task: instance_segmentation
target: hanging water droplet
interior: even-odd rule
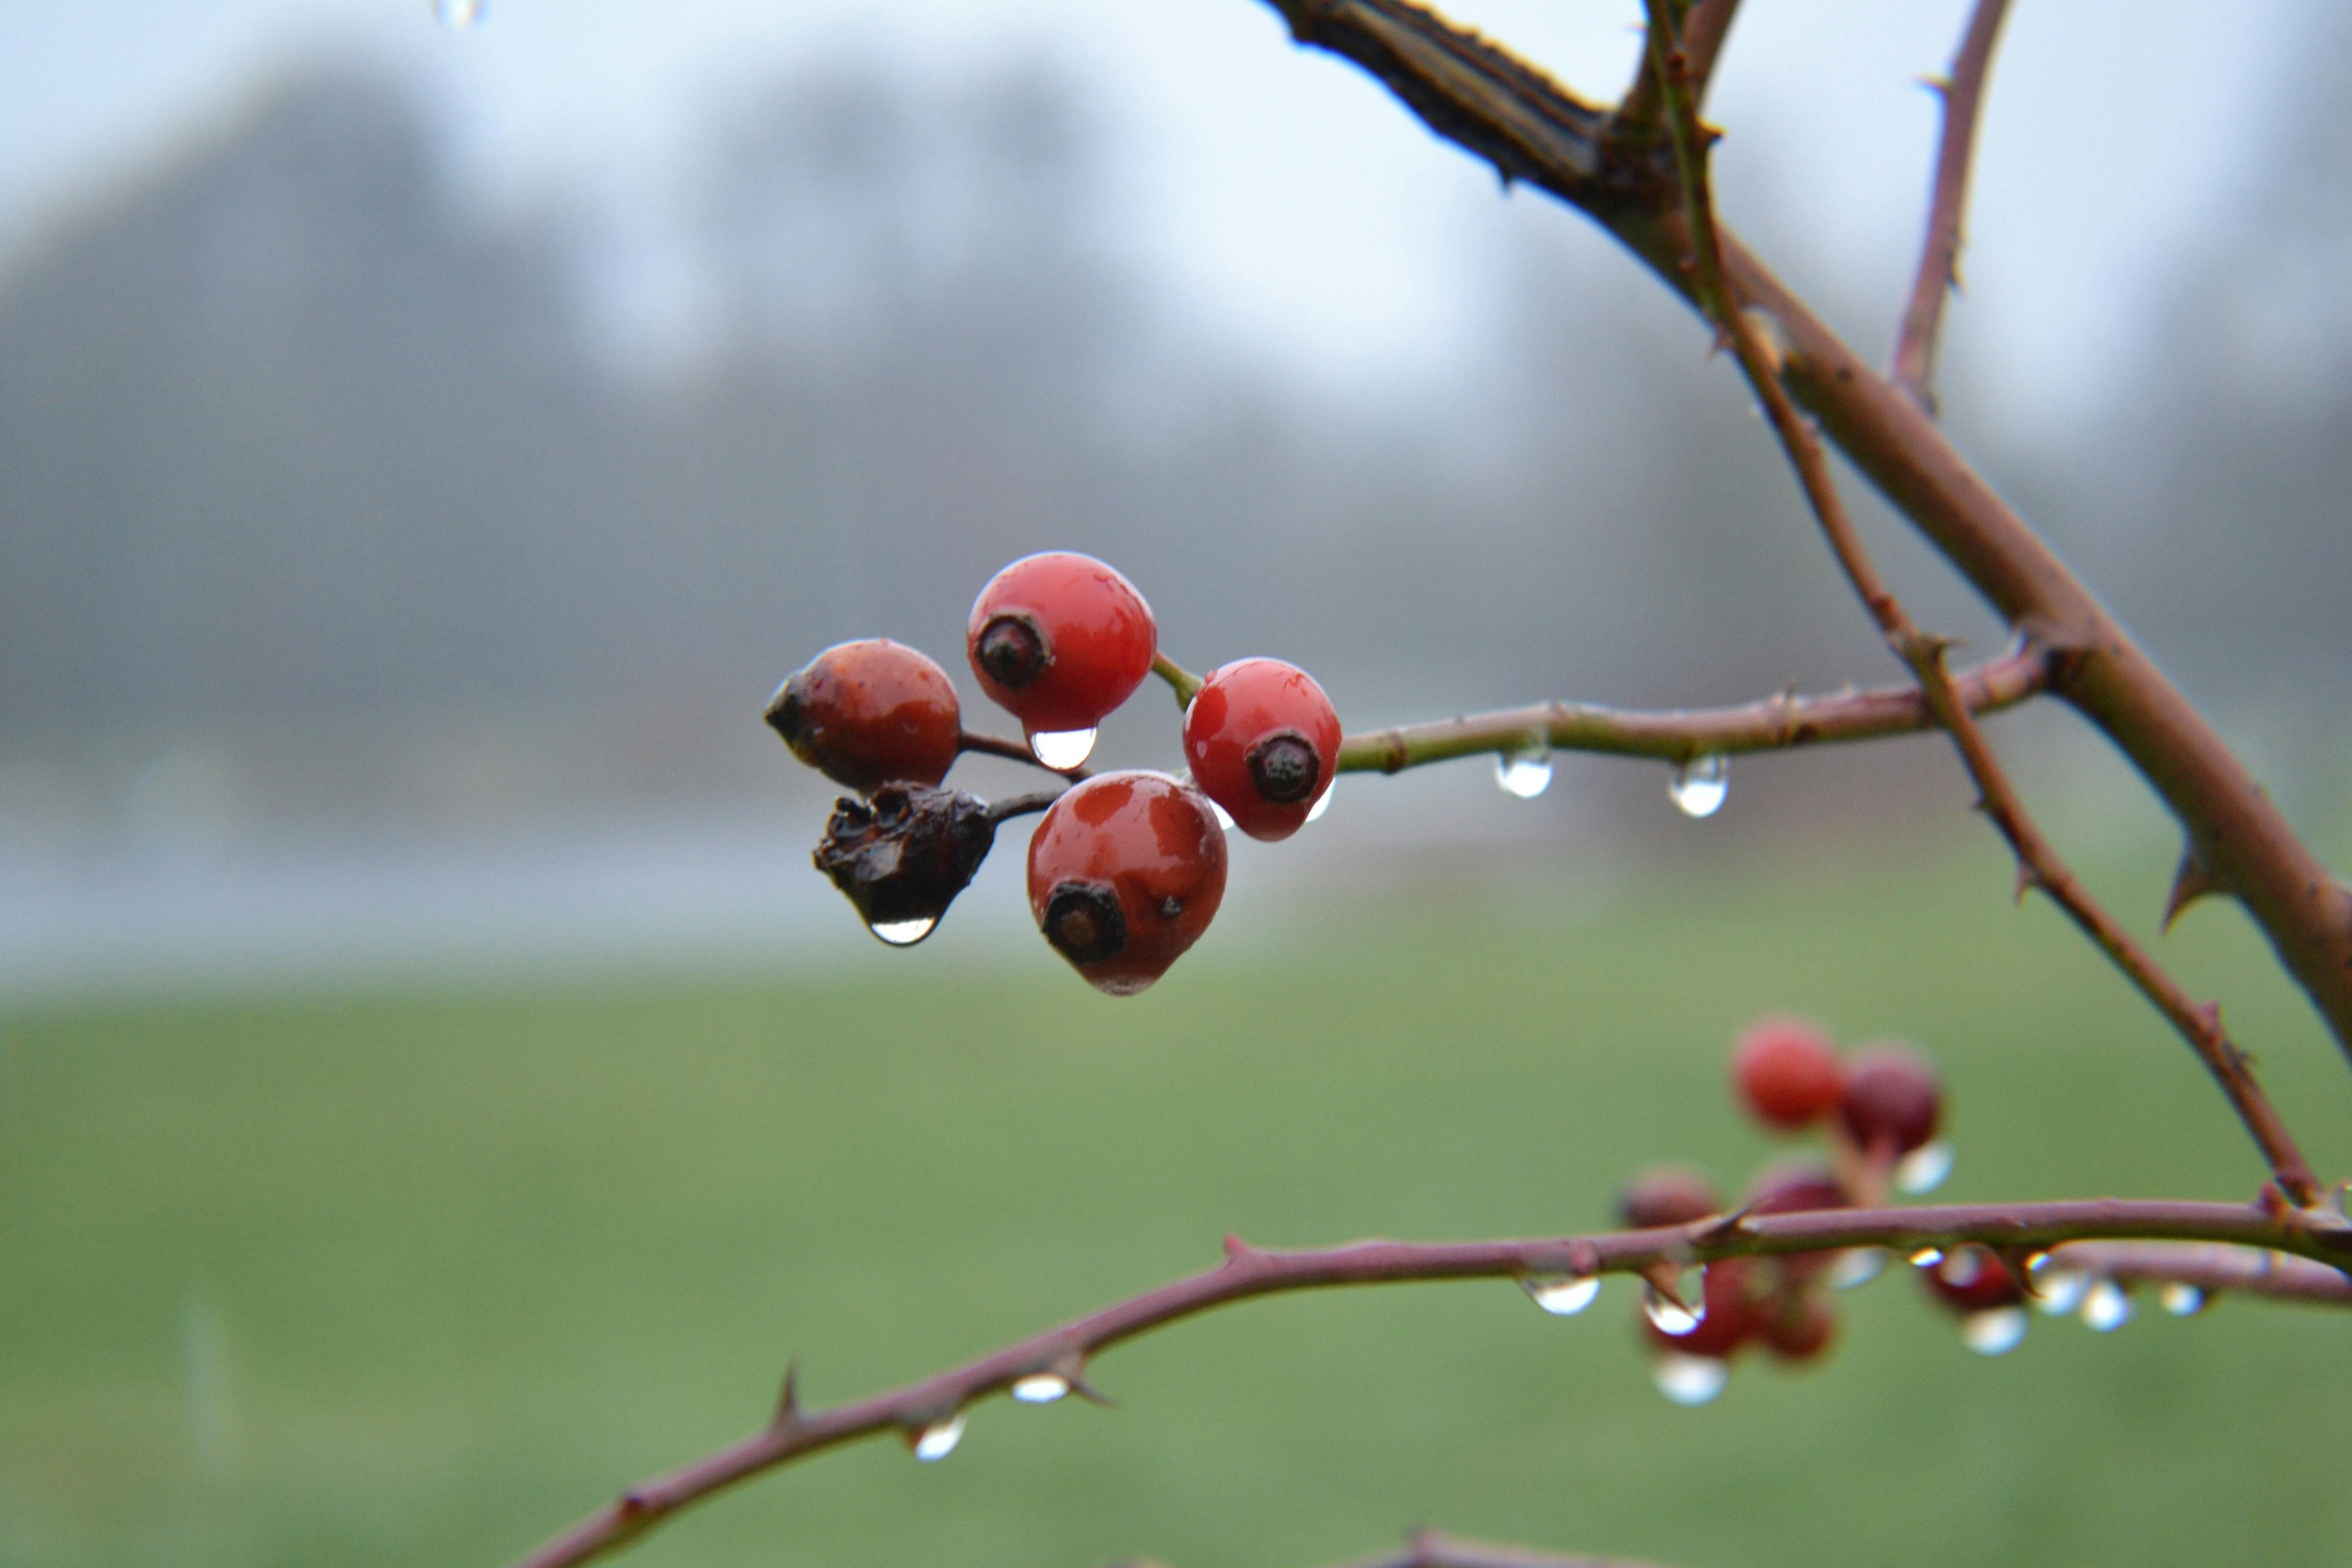
[[[1521,799],[1532,799],[1543,795],[1552,780],[1553,767],[1549,747],[1538,746],[1498,753],[1496,759],[1496,775],[1499,785],[1505,793]]]
[[[961,1412],[948,1419],[921,1428],[914,1440],[912,1452],[919,1461],[931,1462],[943,1458],[956,1448],[964,1432],[967,1417]]]
[[[2013,1306],[1968,1314],[1961,1321],[1960,1337],[1969,1349],[1985,1356],[2001,1355],[2015,1348],[2025,1337],[2031,1319],[2023,1308]]]
[[[934,930],[938,923],[936,917],[922,917],[907,921],[874,922],[867,928],[884,943],[896,947],[908,947],[919,942]]]
[[[1224,807],[1213,799],[1204,795],[1208,800],[1221,831],[1231,832],[1235,826],[1235,820]]]
[[[1316,801],[1305,817],[1304,822],[1310,824],[1319,820],[1328,809],[1336,788],[1336,780]]]
[[[1082,766],[1093,752],[1098,731],[1091,728],[1059,731],[1030,731],[1026,737],[1033,754],[1046,768],[1056,771],[1067,771]]]
[[[1876,1278],[1883,1269],[1887,1257],[1885,1250],[1875,1247],[1861,1247],[1844,1249],[1836,1256],[1829,1272],[1829,1280],[1832,1287],[1841,1290],[1854,1289]]]
[[[1049,1404],[1059,1400],[1068,1394],[1072,1386],[1068,1379],[1057,1373],[1043,1373],[1025,1376],[1013,1383],[1010,1390],[1011,1396],[1018,1402],[1034,1405]]]
[[[2208,1300],[2202,1288],[2182,1281],[2166,1283],[2159,1294],[2160,1302],[2165,1311],[2173,1316],[2187,1317],[2198,1315],[2204,1308]]]
[[[1657,1357],[1652,1374],[1656,1386],[1670,1400],[1680,1405],[1694,1406],[1706,1404],[1720,1394],[1728,1381],[1728,1366],[1722,1358],[1698,1357],[1669,1352]]]
[[[2036,1306],[2047,1315],[2063,1315],[2073,1311],[2082,1304],[2089,1285],[2088,1278],[2078,1270],[2053,1268],[2037,1272],[2034,1282],[2038,1297]]]
[[[1915,1266],[1922,1268],[1931,1267],[1942,1260],[1944,1257],[1943,1250],[1939,1247],[1930,1246],[1918,1248],[1909,1255],[1908,1261]]]
[[[2133,1308],[2130,1298],[2114,1280],[2102,1279],[2092,1284],[2083,1297],[2081,1310],[2082,1320],[2094,1330],[2102,1332],[2113,1332],[2132,1317]]]
[[[1723,805],[1727,794],[1728,756],[1719,753],[1707,753],[1691,759],[1675,769],[1669,778],[1669,795],[1676,806],[1692,818],[1704,818],[1716,813]]]
[[[1570,1316],[1581,1312],[1594,1300],[1601,1286],[1598,1276],[1572,1276],[1559,1277],[1532,1277],[1522,1279],[1522,1286],[1538,1307],[1547,1313],[1559,1316]]]
[[[455,30],[469,29],[480,24],[485,17],[487,10],[486,0],[435,0],[434,10],[436,18],[443,26]]]
[[[1949,1143],[1937,1140],[1924,1145],[1904,1157],[1896,1165],[1893,1173],[1895,1186],[1903,1194],[1916,1195],[1930,1192],[1941,1185],[1949,1175],[1954,1161],[1954,1151]]]
[[[1695,1307],[1679,1304],[1652,1286],[1646,1289],[1643,1306],[1650,1321],[1663,1333],[1674,1337],[1685,1336],[1694,1331],[1704,1320],[1705,1309],[1703,1302]]]

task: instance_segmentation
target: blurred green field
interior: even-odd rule
[[[634,1479],[739,1436],[763,1417],[791,1353],[815,1404],[903,1380],[1211,1260],[1225,1229],[1269,1244],[1552,1232],[1601,1222],[1620,1179],[1647,1161],[1693,1159],[1735,1184],[1769,1149],[1735,1120],[1719,1081],[1726,1038],[1751,1013],[1794,1006],[1855,1036],[1906,1034],[1937,1053],[1954,1087],[1955,1197],[2251,1194],[2262,1171],[2190,1058],[2044,909],[2012,910],[1991,846],[1926,872],[1674,873],[1601,916],[1455,889],[1314,921],[1293,938],[1212,943],[1143,999],[1097,998],[1045,954],[986,973],[908,956],[895,983],[675,985],[89,1007],[0,1016],[0,1561],[14,1566],[499,1563]],[[2319,1313],[2227,1303],[2191,1321],[2144,1311],[2114,1337],[2048,1319],[2006,1360],[1971,1356],[1906,1279],[1850,1295],[1841,1352],[1803,1376],[1748,1364],[1715,1406],[1673,1408],[1648,1385],[1621,1281],[1582,1319],[1549,1321],[1506,1284],[1410,1287],[1251,1304],[1111,1352],[1096,1370],[1120,1408],[982,1406],[960,1452],[934,1466],[877,1442],[762,1479],[653,1537],[642,1564],[1083,1566],[1118,1557],[1298,1568],[1384,1547],[1412,1523],[1704,1568],[1796,1564],[2334,1563],[2352,1552],[2352,1325]],[[2167,947],[2191,981],[2220,992],[2324,1169],[2352,1166],[2352,1079],[2232,911],[2204,910]],[[2133,910],[2154,907],[2156,882],[2116,889]]]

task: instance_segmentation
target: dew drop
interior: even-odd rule
[[[1948,1142],[1937,1141],[1924,1145],[1904,1157],[1896,1165],[1893,1173],[1895,1186],[1903,1194],[1916,1195],[1934,1191],[1947,1180],[1954,1163],[1954,1150]]]
[[[2012,1306],[1969,1314],[1961,1321],[1960,1337],[1969,1349],[1981,1355],[1999,1356],[2013,1349],[2025,1338],[2031,1319],[2023,1308]]]
[[[2034,1283],[2038,1295],[2037,1307],[2047,1315],[2063,1315],[2073,1311],[2083,1303],[2089,1284],[2088,1278],[2079,1271],[2062,1268],[2050,1268],[2036,1277]]]
[[[1669,776],[1669,795],[1675,805],[1688,816],[1700,819],[1713,815],[1723,805],[1727,793],[1728,757],[1718,752],[1697,756],[1676,767]]]
[[[1545,1312],[1558,1316],[1570,1316],[1583,1311],[1597,1298],[1601,1283],[1598,1276],[1571,1276],[1559,1277],[1530,1277],[1520,1281],[1533,1301]]]
[[[2181,1281],[2166,1283],[2159,1294],[2160,1304],[2168,1314],[2179,1317],[2195,1316],[2203,1310],[2207,1301],[2205,1292],[2198,1286]]]
[[[868,927],[872,933],[885,943],[894,947],[908,947],[919,942],[934,930],[938,923],[936,917],[921,917],[908,921],[875,922]]]
[[[1044,1373],[1025,1376],[1013,1383],[1010,1390],[1011,1396],[1017,1402],[1033,1405],[1049,1404],[1064,1398],[1071,1391],[1071,1384],[1067,1378],[1056,1373]]]
[[[1500,788],[1507,794],[1520,799],[1532,799],[1541,795],[1548,788],[1554,773],[1549,747],[1534,747],[1497,754],[1496,760],[1496,776]]]
[[[486,0],[435,0],[434,12],[437,21],[445,27],[454,30],[467,30],[478,26],[485,19],[487,9]]]
[[[1886,1258],[1884,1249],[1873,1247],[1845,1248],[1836,1256],[1829,1272],[1829,1280],[1832,1287],[1842,1290],[1854,1289],[1876,1278],[1884,1268]]]
[[[2102,1332],[2111,1332],[2121,1327],[2132,1316],[2133,1309],[2130,1298],[2114,1280],[2102,1279],[2091,1285],[2082,1298],[2081,1313],[2084,1321],[2094,1330]]]
[[[1056,771],[1067,771],[1082,766],[1093,752],[1098,731],[1095,727],[1059,731],[1031,731],[1026,736],[1032,753],[1046,768]]]
[[[1941,1248],[1930,1246],[1918,1248],[1909,1255],[1908,1261],[1915,1266],[1924,1268],[1934,1266],[1943,1259],[1944,1254]]]
[[[935,1423],[921,1429],[913,1442],[914,1456],[919,1461],[931,1462],[943,1458],[954,1450],[965,1431],[966,1416],[959,1413],[947,1420]]]
[[[1320,819],[1328,811],[1336,790],[1336,780],[1334,784],[1327,787],[1311,807],[1304,819],[1305,823],[1313,823]]]
[[[1704,1320],[1705,1312],[1703,1302],[1696,1308],[1680,1305],[1652,1287],[1645,1293],[1644,1310],[1650,1321],[1661,1332],[1672,1337],[1680,1337],[1693,1332]]]
[[[1728,1365],[1720,1358],[1696,1357],[1670,1352],[1658,1356],[1653,1370],[1654,1382],[1662,1393],[1672,1402],[1687,1407],[1707,1404],[1720,1394],[1728,1381]]]
[[[1235,827],[1235,820],[1229,812],[1213,799],[1210,798],[1209,803],[1221,831],[1229,832]]]

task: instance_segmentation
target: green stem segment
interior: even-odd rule
[[[1204,683],[1202,678],[1193,675],[1177,664],[1163,652],[1155,651],[1151,670],[1170,685],[1181,710],[1188,708],[1193,696]]]

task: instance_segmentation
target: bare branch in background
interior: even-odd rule
[[[1933,376],[1941,316],[1948,295],[1958,287],[1958,261],[1977,123],[1992,53],[2008,7],[2008,0],[1978,0],[1948,80],[1936,85],[1943,104],[1943,126],[1932,191],[1927,236],[1892,363],[1891,378],[1927,414],[1936,413]]]
[[[1423,1529],[1413,1533],[1403,1550],[1349,1564],[1344,1568],[1654,1568],[1651,1564],[1619,1558],[1547,1552],[1522,1546],[1474,1541]]]

